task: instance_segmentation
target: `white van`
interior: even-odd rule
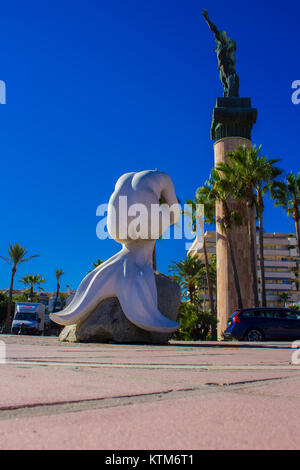
[[[40,303],[18,302],[15,305],[15,312],[14,319],[12,325],[12,333],[16,334],[41,335],[44,331],[45,313],[45,306]]]

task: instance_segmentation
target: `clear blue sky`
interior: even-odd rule
[[[38,273],[47,278],[46,290],[55,289],[55,268],[65,269],[61,284],[64,290],[67,284],[75,288],[97,258],[107,259],[120,249],[115,241],[100,241],[96,236],[96,206],[108,200],[117,178],[125,172],[157,168],[170,174],[181,202],[193,197],[196,189],[203,184],[213,165],[213,150],[210,138],[211,115],[217,96],[222,96],[214,50],[214,39],[201,15],[202,8],[207,8],[212,19],[237,42],[237,72],[240,77],[240,96],[251,96],[253,106],[258,108],[258,121],[253,132],[253,143],[263,144],[263,152],[270,157],[280,157],[282,169],[298,172],[300,107],[291,103],[292,81],[300,79],[299,2],[252,1],[148,0],[38,0],[12,1],[1,4],[0,27],[0,79],[7,83],[7,105],[0,105],[1,139],[1,212],[0,255],[6,255],[9,242],[28,247],[30,253],[42,256],[23,265],[17,273],[17,280],[27,273]],[[171,259],[181,259],[185,256],[184,241],[161,241],[158,246],[158,269],[166,273]],[[293,221],[267,203],[265,221],[265,231],[294,231]],[[8,288],[10,276],[9,266],[0,262],[0,288]]]

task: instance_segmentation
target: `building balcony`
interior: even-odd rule
[[[296,290],[296,286],[292,285],[293,284],[275,283],[266,282],[266,286],[265,284],[266,290],[279,291],[285,291],[287,292],[291,290]]]
[[[295,261],[285,261],[277,260],[273,259],[275,260],[264,260],[264,265],[265,267],[280,268],[296,268],[297,265]]]
[[[295,279],[295,275],[292,271],[284,272],[269,271],[265,271],[265,279],[279,279],[277,280],[284,279]],[[261,278],[261,272],[262,271],[258,270],[258,278]]]
[[[275,246],[284,246],[288,247],[293,246],[297,246],[297,242],[296,238],[293,237],[289,238],[268,238],[264,237],[264,246],[270,246],[268,245]],[[259,238],[257,235],[256,240],[257,238],[257,243],[259,243]]]
[[[295,249],[285,249],[287,250],[281,249],[265,249],[264,252],[264,256],[273,256],[287,258],[292,257],[296,257],[297,255],[297,250]]]

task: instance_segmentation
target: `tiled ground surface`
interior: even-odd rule
[[[300,449],[300,365],[291,365],[291,343],[172,343],[166,346],[95,344],[75,344],[59,343],[55,337],[40,338],[1,335],[0,339],[6,343],[7,357],[6,364],[0,364],[0,449],[223,449]]]

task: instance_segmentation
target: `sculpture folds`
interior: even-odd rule
[[[152,263],[152,256],[155,242],[170,225],[176,223],[180,216],[180,210],[171,179],[167,174],[161,172],[148,170],[150,171],[134,172],[125,174],[118,180],[108,205],[107,227],[110,236],[123,245],[121,251],[99,266],[85,277],[81,283],[73,300],[62,312],[50,314],[51,320],[62,325],[67,325],[81,323],[90,315],[101,301],[107,298],[114,297],[118,298],[124,313],[128,320],[138,327],[148,331],[159,332],[172,332],[178,329],[179,324],[162,315],[157,307],[157,293]]]

